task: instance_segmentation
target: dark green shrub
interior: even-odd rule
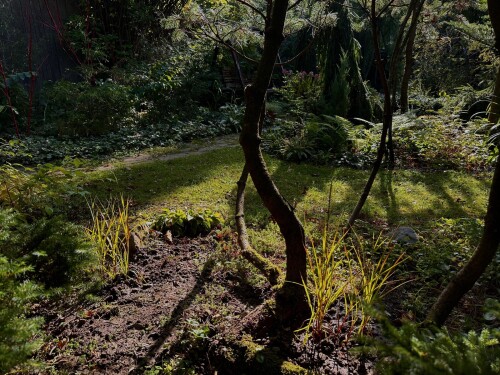
[[[304,113],[313,112],[317,112],[317,107],[321,92],[321,83],[319,75],[312,72],[299,72],[285,71],[284,81],[284,85],[277,90],[284,100],[290,107],[292,111],[299,115]]]
[[[177,115],[181,118],[192,118],[193,114],[197,114],[198,107],[208,107],[213,109],[221,105],[222,95],[219,81],[221,75],[212,64],[213,48],[209,45],[192,44],[194,45],[181,45],[171,49],[169,56],[150,65],[135,83],[134,93],[141,104],[140,111],[145,112],[147,122],[169,121],[173,115]]]
[[[60,287],[66,285],[70,282],[83,277],[83,271],[91,259],[91,255],[87,243],[82,240],[83,229],[78,226],[67,222],[60,217],[44,218],[28,223],[22,215],[11,209],[0,209],[0,243],[1,255],[6,257],[10,260],[21,260],[35,272],[30,275],[32,279],[42,283],[47,287]]]
[[[89,246],[82,238],[83,229],[76,225],[65,221],[60,217],[46,219],[42,219],[31,225],[28,238],[23,247],[23,254],[27,264],[32,265],[34,272],[34,278],[48,287],[58,287],[66,285],[76,279],[81,279],[85,268],[88,264],[91,257]]]
[[[323,116],[317,120],[312,120],[307,122],[305,127],[306,137],[311,143],[316,151],[321,150],[330,152],[333,154],[339,154],[346,150],[348,137],[348,129],[351,125],[350,122],[338,116]]]
[[[109,81],[92,86],[86,83],[73,83],[65,81],[59,81],[47,90],[48,101],[46,114],[48,123],[54,127],[58,135],[78,136],[101,135],[117,130],[131,114],[132,102],[127,88]]]
[[[40,289],[33,282],[19,281],[32,269],[21,262],[8,260],[5,256],[0,255],[0,373],[6,373],[15,366],[21,364],[26,361],[32,353],[40,347],[42,343],[41,339],[40,328],[42,321],[40,318],[27,318],[26,314],[29,310],[29,302],[40,295]]]
[[[346,151],[349,145],[348,139],[349,137],[348,130],[351,126],[350,122],[338,116],[328,116],[324,115],[318,117],[314,116],[309,120],[305,122],[281,121],[275,121],[278,125],[266,132],[265,136],[264,149],[269,152],[289,161],[299,162],[304,161],[311,161],[323,164],[333,160]]]

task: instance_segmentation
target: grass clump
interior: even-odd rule
[[[92,219],[91,227],[87,229],[87,234],[89,238],[94,245],[95,253],[98,259],[100,271],[106,276],[113,280],[117,275],[127,275],[129,268],[129,260],[131,233],[129,222],[129,210],[130,200],[122,197],[119,199],[111,199],[107,202],[103,203],[96,199],[89,203]]]
[[[306,326],[300,329],[305,331],[304,342],[308,341],[311,336],[316,343],[324,337],[324,331],[323,326],[325,318],[330,309],[338,300],[343,298],[347,282],[341,278],[341,268],[344,262],[338,258],[340,252],[343,245],[343,238],[335,236],[329,247],[327,244],[326,233],[323,235],[322,248],[318,249],[313,245],[311,250],[308,254],[309,269],[312,270],[311,277],[312,286],[308,286],[307,280],[303,280],[303,285],[311,315],[307,322]]]
[[[326,336],[325,322],[327,315],[335,305],[342,305],[341,312],[337,314],[337,330],[329,333],[339,335],[347,328],[344,340],[349,341],[357,324],[358,333],[362,333],[371,319],[372,306],[382,298],[388,291],[388,287],[395,283],[391,279],[397,268],[404,259],[404,254],[395,256],[385,240],[380,236],[373,240],[369,250],[364,244],[364,240],[358,238],[357,243],[347,246],[342,236],[335,234],[328,245],[326,230],[322,239],[322,246],[319,250],[313,245],[311,250],[308,254],[309,267],[311,271],[309,284],[303,281],[306,297],[311,313],[306,325],[297,332],[305,331],[304,342],[306,343],[312,336],[313,342],[318,342]]]

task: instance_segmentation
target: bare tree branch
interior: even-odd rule
[[[247,2],[244,0],[235,0],[240,3],[246,6],[252,10],[259,15],[266,21],[267,19],[266,15],[261,11],[251,4]]]

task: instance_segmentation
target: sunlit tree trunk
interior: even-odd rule
[[[261,140],[259,133],[260,115],[265,103],[266,92],[272,75],[279,48],[283,40],[283,30],[288,4],[288,0],[274,0],[268,13],[269,17],[266,25],[263,51],[254,80],[245,90],[246,107],[240,141],[245,156],[246,166],[258,193],[264,204],[269,211],[278,225],[285,240],[286,248],[286,272],[284,288],[288,296],[294,296],[286,299],[289,313],[294,311],[295,305],[300,306],[305,305],[304,290],[299,284],[306,278],[306,258],[305,235],[302,225],[296,216],[293,208],[283,197],[274,183],[269,173],[260,148]]]

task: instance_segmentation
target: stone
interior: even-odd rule
[[[170,230],[169,230],[165,233],[164,237],[165,241],[169,244],[172,245],[173,243],[173,239],[172,234]]]
[[[142,246],[142,242],[138,234],[134,232],[133,231],[130,235],[129,240],[129,256],[133,256],[138,253],[139,250]]]
[[[393,232],[393,233],[392,237],[393,241],[401,244],[413,244],[417,242],[418,242],[419,238],[417,234],[414,229],[410,227],[403,226],[398,228]]]

